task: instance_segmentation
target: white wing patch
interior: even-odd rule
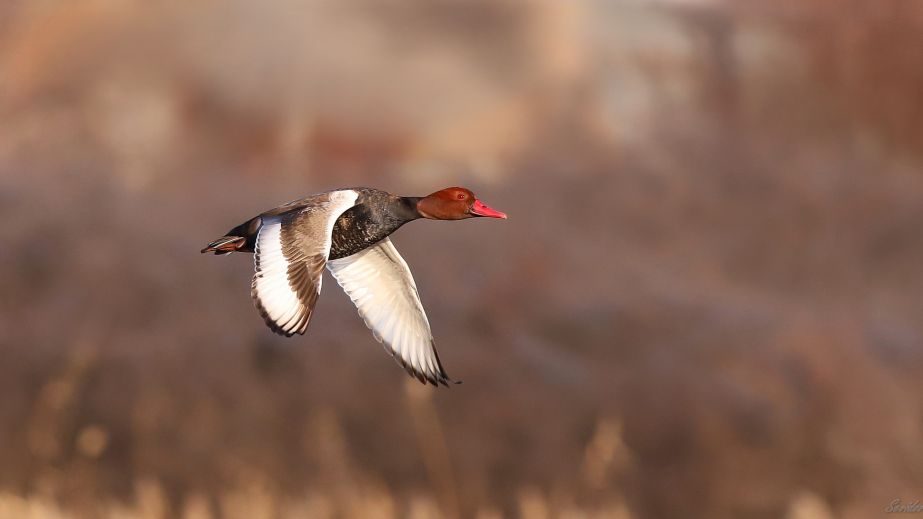
[[[377,340],[383,343],[389,351],[407,371],[422,381],[428,381],[434,385],[451,381],[442,367],[435,349],[430,326],[419,297],[416,285],[408,266],[389,239],[386,238],[374,246],[347,257],[327,262],[327,268],[357,307],[361,316]]]
[[[282,252],[281,235],[281,221],[277,219],[273,221],[264,221],[257,238],[255,252],[257,274],[254,276],[252,288],[265,313],[265,317],[275,323],[283,334],[303,333],[301,320],[308,311],[288,282],[288,273],[289,263]],[[321,284],[317,284],[318,292]]]
[[[344,190],[330,193],[327,200],[306,208],[294,217],[288,218],[283,215],[264,217],[256,240],[254,260],[255,272],[251,286],[251,293],[263,318],[273,331],[288,336],[298,333],[303,334],[307,328],[314,305],[321,290],[322,280],[321,274],[330,250],[332,229],[337,218],[347,209],[353,206],[358,196],[354,190]],[[291,232],[283,233],[289,226],[297,226]],[[286,244],[286,235],[292,242]]]

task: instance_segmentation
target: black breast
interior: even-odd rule
[[[339,259],[359,252],[375,244],[388,236],[405,223],[419,217],[410,200],[381,192],[371,190],[361,194],[357,204],[343,213],[335,222],[332,234],[332,242],[329,259]]]

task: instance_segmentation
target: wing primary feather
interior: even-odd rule
[[[431,329],[421,303],[415,282],[406,263],[388,238],[374,246],[351,256],[327,262],[327,268],[357,307],[360,315],[374,336],[409,374],[424,384],[449,386],[449,382],[454,382],[445,372],[434,346]]]

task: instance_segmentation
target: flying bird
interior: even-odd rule
[[[423,383],[448,385],[452,380],[446,373],[436,352],[430,326],[409,268],[388,237],[405,223],[421,218],[440,220],[458,220],[475,217],[507,218],[506,214],[488,207],[469,190],[461,187],[446,188],[424,197],[402,197],[381,190],[363,187],[333,190],[293,201],[253,217],[207,245],[201,252],[221,255],[237,252],[254,253],[255,272],[251,284],[251,296],[259,313],[272,331],[288,337],[305,333],[322,286],[322,272],[325,266],[350,298],[375,337],[404,369]]]

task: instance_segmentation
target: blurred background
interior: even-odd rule
[[[0,518],[553,518],[865,518],[882,516],[891,502],[923,499],[923,34],[923,3],[911,0],[439,0],[271,1],[6,0],[0,11]],[[413,222],[392,237],[415,273],[446,370],[465,384],[440,390],[413,382],[375,342],[346,297],[329,278],[307,335],[280,339],[264,326],[249,298],[252,257],[199,255],[204,244],[262,210],[325,189],[356,185],[419,196],[453,184],[468,186],[509,221]]]

